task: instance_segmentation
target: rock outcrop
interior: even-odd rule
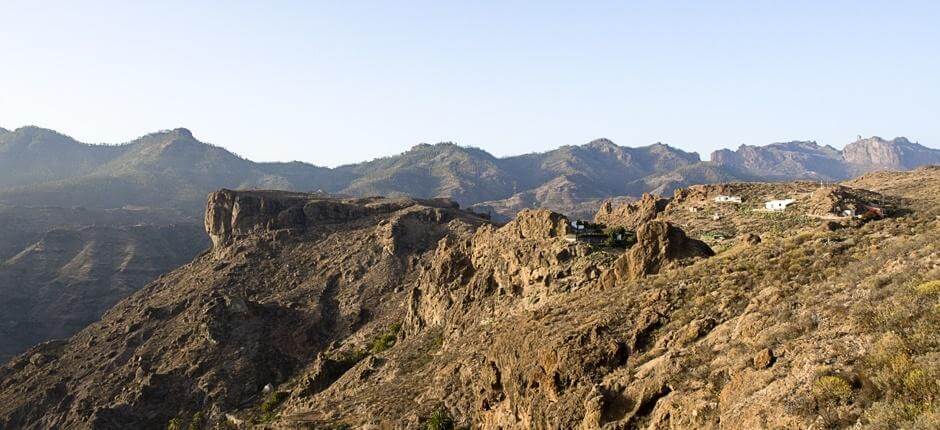
[[[843,151],[845,161],[854,165],[862,171],[879,170],[909,170],[920,166],[940,163],[940,151],[914,143],[903,137],[887,140],[875,136],[867,139],[861,139],[847,145]]]
[[[570,221],[563,215],[547,210],[535,210],[527,209],[520,212],[514,220],[502,228],[501,231],[507,233],[520,239],[545,239],[563,237],[571,230]]]
[[[658,273],[673,262],[683,259],[714,256],[714,252],[704,242],[688,238],[681,229],[667,222],[661,221],[650,221],[640,226],[637,232],[637,243],[614,263],[614,268],[608,275],[608,283],[624,279],[636,279],[644,276]]]
[[[665,209],[669,201],[652,195],[645,192],[640,200],[614,207],[612,201],[608,200],[603,203],[595,216],[594,221],[612,227],[624,227],[629,230],[635,231],[640,225],[656,219],[657,215]]]
[[[339,199],[324,198],[308,194],[279,191],[235,191],[223,189],[208,195],[205,220],[206,231],[216,246],[227,244],[239,236],[270,234],[280,231],[302,233],[311,227],[351,222],[369,216],[394,212],[416,205],[439,209],[459,209],[458,204],[446,199],[410,199],[406,198],[390,199],[379,198]]]

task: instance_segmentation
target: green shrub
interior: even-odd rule
[[[370,347],[370,351],[375,354],[380,353],[390,348],[395,345],[401,326],[398,322],[388,327],[388,329],[383,333],[375,337],[371,343]]]
[[[454,422],[447,411],[442,408],[437,408],[426,421],[426,430],[454,430]]]
[[[604,230],[605,238],[604,245],[611,247],[630,247],[636,243],[636,236],[634,232],[630,231],[623,227],[612,227]]]
[[[183,424],[181,419],[177,417],[169,420],[166,427],[167,430],[182,430],[183,428]]]
[[[819,402],[825,404],[843,404],[848,402],[851,398],[853,393],[851,385],[842,377],[833,375],[827,375],[817,378],[814,383],[812,390],[814,398]]]
[[[268,396],[268,397],[260,406],[262,413],[267,414],[271,413],[284,401],[288,398],[289,394],[286,392],[275,392]]]
[[[940,295],[940,280],[935,280],[919,284],[915,289],[918,294],[925,295],[933,296]]]

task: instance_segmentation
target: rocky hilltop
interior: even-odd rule
[[[636,227],[637,242],[628,249],[571,240],[574,227],[565,216],[545,210],[526,210],[506,225],[496,225],[447,201],[400,198],[334,199],[299,193],[220,191],[209,196],[205,225],[214,243],[211,251],[135,293],[71,339],[39,345],[0,369],[0,426],[7,428],[411,428],[429,426],[488,428],[844,428],[935,427],[938,392],[931,375],[937,374],[937,296],[940,193],[923,191],[940,189],[940,169],[928,168],[908,173],[879,173],[833,187],[816,183],[724,184],[678,189],[665,205],[651,196],[625,210],[611,205],[606,220]],[[795,199],[786,210],[772,213],[760,210],[767,197]],[[713,197],[731,194],[741,197],[741,203],[716,202]],[[860,216],[844,216],[845,207],[865,213]]]

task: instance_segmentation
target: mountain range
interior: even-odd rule
[[[420,144],[401,154],[329,169],[301,162],[261,163],[244,159],[220,147],[200,142],[186,128],[157,132],[121,145],[88,145],[51,130],[27,126],[13,131],[0,131],[0,202],[14,205],[75,207],[80,206],[105,209],[127,207],[175,208],[200,217],[205,195],[219,188],[312,191],[349,196],[382,196],[445,197],[505,219],[525,207],[545,207],[575,216],[589,216],[604,199],[619,196],[638,197],[645,192],[667,194],[677,188],[696,183],[743,180],[775,181],[801,179],[840,181],[872,170],[908,170],[921,165],[940,163],[940,151],[901,138],[886,140],[876,137],[854,141],[841,150],[811,142],[790,142],[715,151],[707,162],[695,154],[660,143],[633,148],[618,145],[604,138],[582,145],[562,147],[545,152],[498,158],[483,150],[449,143]]]

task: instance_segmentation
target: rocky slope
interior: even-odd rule
[[[416,275],[414,267],[441,237],[472,229],[483,221],[442,201],[398,199],[324,200],[311,195],[275,192],[218,192],[209,198],[205,228],[217,246],[188,265],[161,278],[108,311],[102,319],[65,342],[45,343],[10,363],[0,373],[4,407],[0,428],[164,428],[177,413],[204,411],[212,418],[254,402],[268,383],[279,384],[316,360],[318,354],[334,345],[385,330],[385,324],[404,315],[404,286]]]
[[[937,423],[937,339],[936,279],[940,279],[939,168],[905,173],[878,173],[837,187],[814,184],[732,184],[679,189],[664,207],[651,197],[633,210],[608,210],[636,223],[638,243],[628,250],[568,242],[569,219],[546,210],[526,210],[505,226],[492,225],[448,202],[401,199],[327,199],[297,193],[220,191],[209,198],[205,227],[215,243],[213,250],[128,298],[69,341],[40,345],[0,369],[0,426],[18,428],[164,428],[168,426],[264,428],[405,428],[447,422],[474,428],[849,428],[934,427]],[[721,210],[729,236],[711,247],[694,238],[711,229],[696,213]],[[881,205],[887,218],[845,219],[834,212],[846,205]],[[766,196],[795,197],[798,203],[781,213],[767,214],[756,209]],[[714,193],[740,193],[743,204],[732,210],[713,202]],[[635,211],[655,212],[653,219],[632,217]]]

